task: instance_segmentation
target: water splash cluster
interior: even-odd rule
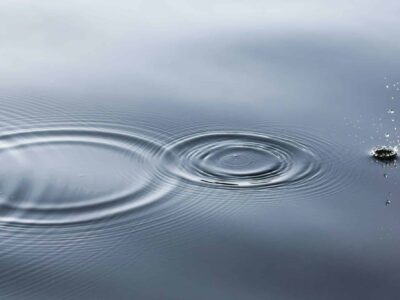
[[[400,85],[400,81],[393,82],[389,82],[387,77],[385,77],[385,87],[389,94],[389,100],[390,102],[389,107],[386,112],[386,123],[394,125],[389,131],[385,131],[384,136],[387,144],[383,146],[379,146],[372,149],[371,154],[373,158],[380,162],[385,170],[383,176],[386,181],[389,177],[386,167],[397,168],[398,146],[400,144],[398,131],[395,123],[396,119],[395,109],[396,103],[399,99]],[[387,194],[385,204],[387,206],[391,204],[392,193],[389,191]],[[391,136],[390,130],[393,134]],[[382,118],[379,120],[382,122]]]
[[[397,157],[398,150],[397,147],[383,146],[377,146],[379,147],[375,147],[371,152],[371,154],[375,159],[383,161],[387,161],[396,159]]]
[[[396,122],[396,111],[395,107],[397,106],[397,102],[400,101],[400,81],[393,82],[389,82],[388,78],[385,76],[385,87],[388,93],[389,107],[387,110],[384,118],[380,118],[380,122],[386,121],[385,124],[394,124],[388,127],[385,131],[384,135],[386,143],[390,146],[394,148],[400,143],[400,139]]]

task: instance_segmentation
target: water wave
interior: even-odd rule
[[[160,145],[147,138],[124,132],[76,128],[55,128],[5,133],[0,138],[0,193],[0,222],[31,224],[66,224],[96,220],[127,212],[153,203],[167,193],[171,186],[155,181],[154,173],[156,169],[155,155],[160,151]]]
[[[167,145],[161,160],[163,161],[163,174],[165,178],[171,176],[192,184],[207,187],[229,189],[262,189],[277,190],[294,188],[299,191],[306,190],[311,193],[318,193],[324,190],[329,191],[341,185],[341,177],[336,177],[336,172],[332,164],[337,154],[334,154],[329,144],[315,138],[261,133],[233,131],[216,131],[212,132],[202,132],[183,137]]]

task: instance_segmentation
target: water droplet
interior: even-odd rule
[[[389,87],[389,85],[386,85],[387,90]]]
[[[389,146],[381,146],[374,148],[371,153],[371,155],[375,158],[379,160],[394,160],[397,156],[397,149]]]
[[[388,138],[390,137],[390,134],[389,133],[385,133],[385,137]]]
[[[388,174],[384,173],[386,174],[383,175],[386,180],[388,178]]]
[[[385,203],[386,207],[387,206],[391,204],[391,200],[387,199]]]
[[[392,109],[390,109],[386,112],[389,114],[393,114],[396,112]]]

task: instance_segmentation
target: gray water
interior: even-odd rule
[[[77,1],[22,0],[0,2],[0,299],[194,299],[308,299],[400,299],[400,194],[397,162],[380,162],[371,158],[370,150],[377,145],[399,145],[400,79],[399,4],[395,1],[179,1]]]

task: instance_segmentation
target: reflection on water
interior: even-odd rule
[[[380,144],[395,147],[398,143],[397,119],[400,75],[397,1],[352,1],[218,1],[71,1],[65,2],[20,0],[0,3],[0,200],[0,299],[253,299],[397,299],[400,292],[399,179],[396,164],[373,160],[369,151]]]

